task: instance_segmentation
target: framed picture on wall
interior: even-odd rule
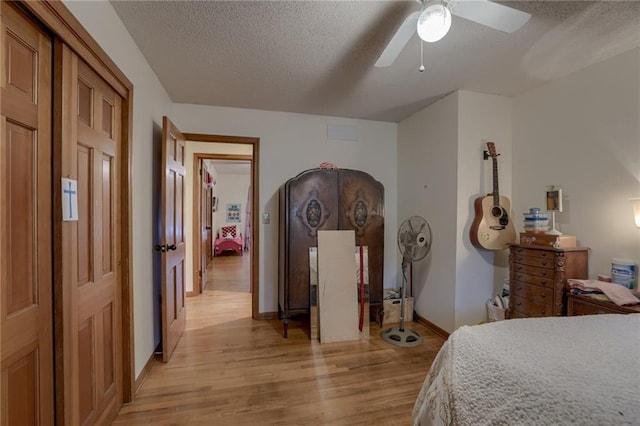
[[[239,203],[227,203],[226,208],[226,222],[239,223],[241,222],[241,216],[240,218],[241,208],[241,204]]]

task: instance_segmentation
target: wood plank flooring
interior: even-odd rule
[[[288,340],[283,338],[280,321],[252,320],[249,287],[249,255],[215,257],[208,270],[206,291],[201,295],[187,299],[187,327],[169,363],[155,363],[132,403],[123,407],[114,423],[118,425],[150,424],[161,425],[347,425],[359,424],[380,425],[409,425],[414,401],[430,365],[444,340],[416,323],[410,326],[424,336],[424,344],[415,348],[399,348],[384,342],[379,336],[379,327],[371,323],[371,337],[367,340],[344,343],[321,344],[309,341],[308,321],[294,321],[290,323]]]

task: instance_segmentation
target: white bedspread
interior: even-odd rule
[[[453,332],[441,349],[428,373],[413,410],[414,425],[552,425],[565,424],[588,425],[640,425],[640,314],[630,314],[507,320],[472,327],[464,326]]]

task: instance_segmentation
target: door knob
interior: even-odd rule
[[[164,245],[157,245],[154,247],[155,251],[165,252],[167,247],[163,244]]]
[[[167,251],[175,251],[177,248],[178,247],[174,244],[167,246]]]

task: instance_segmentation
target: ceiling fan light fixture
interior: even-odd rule
[[[434,3],[427,4],[419,16],[417,23],[417,31],[420,38],[427,42],[435,42],[441,40],[448,32],[451,26],[451,14],[448,8],[442,2],[432,2]]]

